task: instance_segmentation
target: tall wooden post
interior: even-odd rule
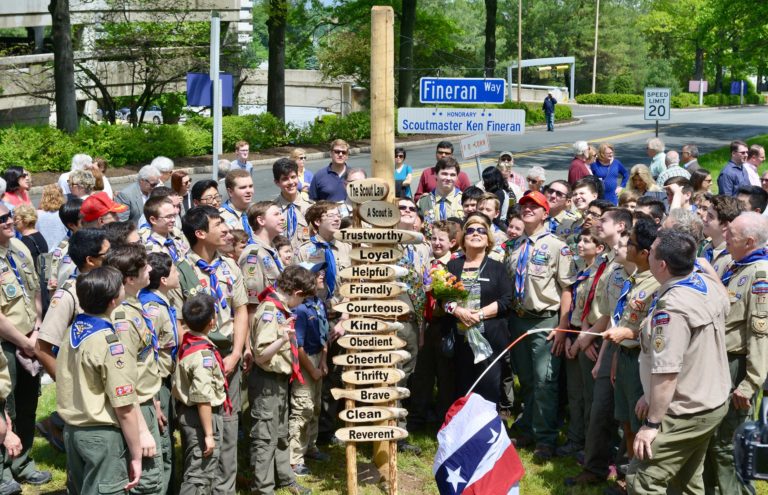
[[[385,180],[389,186],[388,201],[394,200],[394,110],[395,106],[394,93],[394,13],[392,8],[387,6],[374,6],[371,11],[371,140],[372,176]],[[383,479],[389,483],[389,494],[397,494],[396,442],[378,442],[373,444],[374,461]]]

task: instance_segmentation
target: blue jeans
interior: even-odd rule
[[[547,113],[549,114],[545,114],[546,118],[547,126],[547,130],[550,131],[554,131],[554,113]]]

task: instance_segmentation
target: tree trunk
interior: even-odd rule
[[[694,78],[694,79],[699,80],[703,79],[704,75],[704,49],[697,44],[695,52]]]
[[[78,128],[78,118],[76,100],[73,51],[69,7],[69,0],[50,0],[49,11],[52,17],[52,33],[54,57],[54,72],[55,94],[57,128],[69,134],[76,132]]]
[[[398,107],[411,107],[413,99],[413,73],[412,69],[413,61],[413,38],[415,26],[417,0],[403,0],[400,32],[399,63],[400,67],[398,81]]]
[[[267,111],[282,121],[285,121],[285,41],[286,23],[288,4],[286,0],[270,0],[269,15],[267,22],[269,39],[268,58],[268,65]]]
[[[486,13],[485,34],[485,50],[484,75],[489,78],[494,77],[496,62],[496,27],[497,5],[497,0],[485,0]]]

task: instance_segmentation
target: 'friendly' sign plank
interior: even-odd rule
[[[340,294],[344,297],[352,298],[371,297],[388,298],[395,297],[404,292],[405,288],[401,285],[397,283],[347,283],[340,286]]]

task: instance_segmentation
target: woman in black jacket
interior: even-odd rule
[[[448,301],[444,303],[445,311],[454,317],[449,319],[455,339],[456,391],[459,396],[466,394],[470,386],[510,342],[507,318],[512,299],[512,285],[504,264],[487,257],[494,245],[490,219],[482,213],[473,213],[466,219],[460,244],[465,256],[449,261],[447,270],[461,280],[470,294],[466,299],[458,301]],[[501,359],[485,376],[474,390],[488,400],[499,404],[501,388]],[[484,339],[477,339],[478,334]]]

